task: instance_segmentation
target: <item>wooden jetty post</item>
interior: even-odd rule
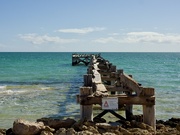
[[[105,99],[117,99],[118,107],[115,109],[119,109],[125,106],[125,110],[126,118],[124,118],[118,114],[112,109],[111,108],[105,109],[101,114],[97,115],[101,117],[105,114],[109,112],[116,116],[117,117],[123,120],[129,120],[129,121],[134,119],[136,120],[134,115],[133,114],[133,105],[142,105],[143,109],[143,122],[151,126],[155,129],[156,125],[155,114],[155,92],[154,88],[149,88],[143,87],[132,78],[132,75],[126,75],[123,71],[122,69],[118,70],[116,68],[113,64],[101,57],[96,58],[95,56],[92,56],[90,63],[87,70],[88,75],[84,75],[84,86],[80,88],[80,95],[77,96],[81,107],[81,117],[82,119],[93,120],[93,109],[92,111],[93,104],[98,104],[102,106],[103,109],[104,98]],[[109,104],[107,100],[106,104]]]
[[[84,75],[84,86],[80,88],[80,97],[83,96],[81,97],[89,96],[93,93],[92,88],[92,75],[90,74],[86,74],[88,75]],[[80,117],[81,119],[85,119],[89,121],[93,121],[93,111],[92,109],[93,105],[80,105]]]
[[[143,122],[149,125],[150,125],[155,128],[156,126],[155,111],[155,105],[143,105]],[[154,88],[143,88],[143,95],[146,96],[154,96],[155,94]]]

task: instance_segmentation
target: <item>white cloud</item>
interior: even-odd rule
[[[67,33],[71,33],[82,34],[86,34],[92,32],[98,31],[102,31],[106,29],[102,27],[86,27],[88,28],[84,28],[78,29],[79,28],[65,29],[61,29],[57,30],[58,32]]]
[[[55,36],[54,37],[46,35],[38,35],[33,33],[31,34],[23,34],[25,35],[19,34],[19,37],[25,40],[34,43],[32,44],[37,44],[50,43],[48,42],[55,43],[70,43],[79,41],[76,39],[65,39]]]
[[[93,41],[95,42],[102,43],[106,44],[104,43],[110,43],[114,42],[118,43],[119,41],[120,40],[113,38],[115,37],[109,37],[105,38],[100,38]]]
[[[129,32],[131,33],[127,33],[127,37],[126,38],[128,42],[149,43],[180,43],[180,35],[170,34],[163,34],[155,32]]]
[[[111,33],[107,35],[113,36],[117,36],[121,34],[118,33]]]
[[[165,34],[154,32],[130,32],[120,37],[115,37],[117,38],[113,37],[101,38],[95,40],[95,42],[104,43],[113,43],[111,42],[116,43],[180,43],[180,34]]]

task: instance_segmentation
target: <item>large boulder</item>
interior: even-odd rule
[[[12,129],[14,134],[19,135],[34,135],[39,134],[44,128],[45,130],[45,127],[43,123],[41,122],[31,122],[24,120],[20,119],[18,119],[14,121],[13,125],[13,129]]]
[[[62,128],[71,128],[71,127],[76,121],[74,119],[68,118],[64,120],[59,119],[47,118],[40,118],[42,119],[38,119],[37,122],[43,122],[45,126],[48,126],[57,130],[57,129]]]
[[[5,135],[6,133],[6,129],[0,129],[0,135]]]

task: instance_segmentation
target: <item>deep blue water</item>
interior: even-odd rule
[[[0,53],[0,123],[1,127],[11,127],[14,120],[18,118],[23,118],[34,121],[38,118],[45,117],[68,117],[70,116],[78,118],[79,116],[79,104],[76,103],[76,95],[79,94],[79,87],[83,85],[83,76],[86,72],[87,67],[83,65],[77,66],[71,66],[72,59],[71,57],[72,53]],[[156,119],[167,119],[173,117],[180,117],[180,108],[179,104],[180,100],[180,53],[101,53],[101,56],[117,66],[117,69],[123,69],[126,74],[131,74],[136,81],[140,83],[145,87],[154,87],[156,91]],[[141,106],[135,106],[133,111],[136,113],[141,113]]]

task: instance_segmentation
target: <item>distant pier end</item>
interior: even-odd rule
[[[82,63],[86,65],[87,66],[90,62],[92,58],[93,57],[97,58],[100,57],[100,53],[96,54],[81,54],[73,53],[72,56],[72,66],[78,65],[78,64]]]

